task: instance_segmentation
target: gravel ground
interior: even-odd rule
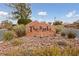
[[[11,49],[16,49],[16,48],[23,48],[23,49],[42,48],[42,47],[49,47],[49,46],[52,46],[58,43],[60,47],[63,47],[64,44],[64,48],[66,45],[72,45],[72,46],[76,46],[79,47],[79,40],[74,40],[74,39],[69,40],[69,39],[66,39],[62,37],[60,35],[58,35],[54,37],[27,37],[26,35],[25,37],[21,37],[22,40],[25,42],[21,45],[20,46],[12,46],[10,42],[4,42],[2,41],[0,42],[0,55],[6,55],[4,54],[7,51],[11,50]],[[63,44],[62,42],[64,42]],[[58,42],[59,42],[59,43]],[[62,43],[62,44],[61,43]]]

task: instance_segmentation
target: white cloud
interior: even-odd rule
[[[77,16],[79,17],[79,14],[74,15]]]
[[[48,15],[46,11],[41,11],[39,12],[38,13],[39,16],[44,16]]]
[[[7,16],[8,14],[8,12],[2,11],[0,11],[0,16]]]
[[[66,16],[67,17],[72,17],[76,15],[76,11],[74,10],[69,12],[68,13]]]

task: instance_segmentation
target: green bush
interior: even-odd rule
[[[14,36],[12,31],[6,31],[4,34],[3,39],[6,41],[12,40]]]
[[[75,33],[70,31],[67,35],[68,38],[75,38],[76,36],[76,34]]]
[[[13,27],[13,29],[18,37],[21,37],[25,35],[26,34],[26,30],[24,25],[17,25]]]
[[[18,22],[18,24],[24,24],[25,25],[33,21],[30,19],[19,19]]]
[[[53,25],[62,25],[63,22],[61,21],[57,21],[53,22]]]

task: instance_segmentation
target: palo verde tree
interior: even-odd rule
[[[18,20],[17,23],[20,24],[24,24],[25,25],[29,23],[30,21],[31,23],[30,15],[31,17],[31,9],[30,4],[26,3],[12,3],[8,4],[9,6],[13,8],[12,15],[14,16],[12,17]]]

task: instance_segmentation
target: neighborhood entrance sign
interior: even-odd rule
[[[48,24],[47,24],[44,22],[39,22],[36,21],[29,23],[26,28],[27,32],[27,36],[54,36],[55,34],[55,30],[54,26],[52,26]]]

